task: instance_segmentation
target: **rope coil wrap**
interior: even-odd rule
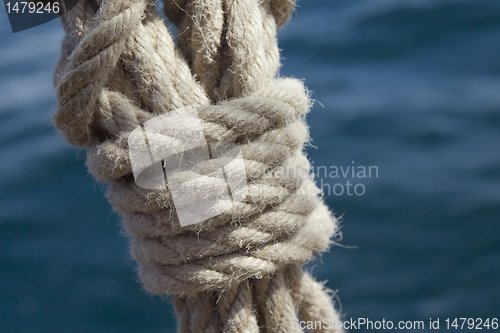
[[[71,144],[87,147],[87,167],[98,180],[109,183],[107,197],[115,210],[121,213],[124,227],[130,236],[131,255],[139,262],[139,275],[146,290],[159,295],[173,294],[181,332],[302,332],[295,324],[298,319],[318,321],[339,319],[329,294],[300,267],[314,255],[330,247],[332,236],[338,235],[338,223],[320,198],[320,193],[309,173],[310,165],[302,150],[309,137],[304,118],[311,106],[307,91],[300,80],[276,78],[280,64],[275,30],[288,19],[294,8],[294,0],[165,0],[164,9],[169,20],[178,26],[180,33],[176,45],[153,3],[144,0],[102,1],[80,0],[77,6],[62,18],[66,32],[60,61],[54,76],[59,105],[53,122]],[[140,188],[134,181],[128,150],[128,137],[136,127],[155,117],[186,106],[196,106],[207,142],[229,142],[238,144],[243,154],[249,193],[243,202],[234,202],[231,210],[201,223],[180,228],[169,189],[151,190]],[[190,184],[188,190],[192,193],[218,186],[216,178],[205,182]],[[159,136],[154,144],[167,144],[171,138]],[[216,167],[224,165],[224,158],[211,160]],[[201,163],[194,170],[202,175],[206,167]],[[314,332],[336,331],[323,327]]]

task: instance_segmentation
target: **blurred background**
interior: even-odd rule
[[[309,266],[315,276],[337,292],[345,318],[367,317],[371,320],[417,320],[442,319],[459,317],[488,318],[500,316],[500,0],[302,0],[291,22],[279,34],[283,60],[282,75],[304,79],[318,101],[308,117],[314,146],[306,151],[316,167],[377,166],[379,177],[336,179],[319,174],[318,183],[324,185],[325,199],[333,211],[342,216],[343,241]],[[51,126],[51,115],[56,103],[51,81],[63,34],[57,20],[23,32],[12,34],[3,5],[0,14],[0,332],[175,332],[175,320],[168,301],[146,295],[140,288],[118,219],[103,196],[103,185],[97,184],[84,168],[85,152],[69,147]],[[364,185],[364,195],[337,195],[325,186],[347,183]]]

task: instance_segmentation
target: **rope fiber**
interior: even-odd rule
[[[80,0],[73,10],[61,17],[65,32],[61,57],[54,75],[58,104],[54,119],[55,125],[71,144],[87,148],[87,168],[95,178],[108,184],[106,195],[115,210],[120,214],[123,226],[130,237],[130,253],[138,263],[138,273],[144,287],[148,292],[160,295],[173,295],[180,333],[239,332],[302,333],[297,320],[310,321],[339,320],[330,292],[301,268],[315,254],[326,251],[339,234],[338,222],[325,205],[310,173],[310,165],[303,148],[310,139],[305,119],[311,104],[308,92],[300,80],[279,77],[280,57],[275,31],[292,15],[295,0],[164,0],[163,6],[166,16],[179,30],[176,44],[153,2],[142,0]],[[157,116],[188,106],[196,107],[207,142],[231,142],[241,147],[247,179],[247,197],[241,202],[233,202],[233,208],[204,222],[181,227],[168,188],[149,190],[136,186],[128,151],[128,137],[134,129]],[[217,185],[217,179],[206,177],[204,184],[187,184],[190,194]],[[313,332],[340,332],[332,328],[318,327]],[[168,144],[170,137],[158,137],[156,144]],[[210,161],[216,165],[224,165],[223,157]],[[195,170],[202,174],[206,165],[200,163]]]

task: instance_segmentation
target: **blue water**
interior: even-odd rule
[[[367,317],[372,320],[425,320],[427,332],[429,318],[445,320],[454,317],[491,318],[500,316],[500,0],[476,0],[302,0],[292,20],[279,36],[283,55],[282,74],[304,79],[318,101],[308,118],[314,147],[307,148],[330,208],[342,216],[343,241],[310,266],[314,274],[338,294],[345,318]],[[57,21],[17,34],[11,34],[4,8],[0,6],[0,233],[0,332],[175,332],[175,322],[169,302],[143,293],[136,277],[118,221],[103,196],[103,186],[95,183],[84,167],[84,152],[67,146],[49,124],[56,100],[51,81],[63,33]],[[379,176],[325,178],[323,167],[346,167],[375,166]],[[364,195],[336,195],[327,188],[348,182],[364,185]]]

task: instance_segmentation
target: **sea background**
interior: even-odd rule
[[[364,195],[337,195],[324,186],[326,202],[342,219],[343,240],[308,267],[319,280],[328,280],[327,286],[337,292],[345,319],[362,317],[374,320],[424,320],[427,332],[429,318],[441,320],[441,329],[446,318],[500,318],[500,0],[301,0],[291,22],[279,33],[284,75],[304,79],[317,101],[308,118],[314,145],[306,149],[317,171],[320,167],[377,166],[379,177],[341,179],[317,177],[318,184],[364,184]],[[104,186],[95,182],[84,167],[85,152],[68,146],[51,125],[51,116],[56,103],[51,81],[63,33],[57,20],[21,33],[11,33],[4,6],[0,8],[0,332],[175,332],[175,321],[169,301],[144,294],[134,271],[134,262],[128,257],[126,237],[120,234],[119,220],[103,196]]]

